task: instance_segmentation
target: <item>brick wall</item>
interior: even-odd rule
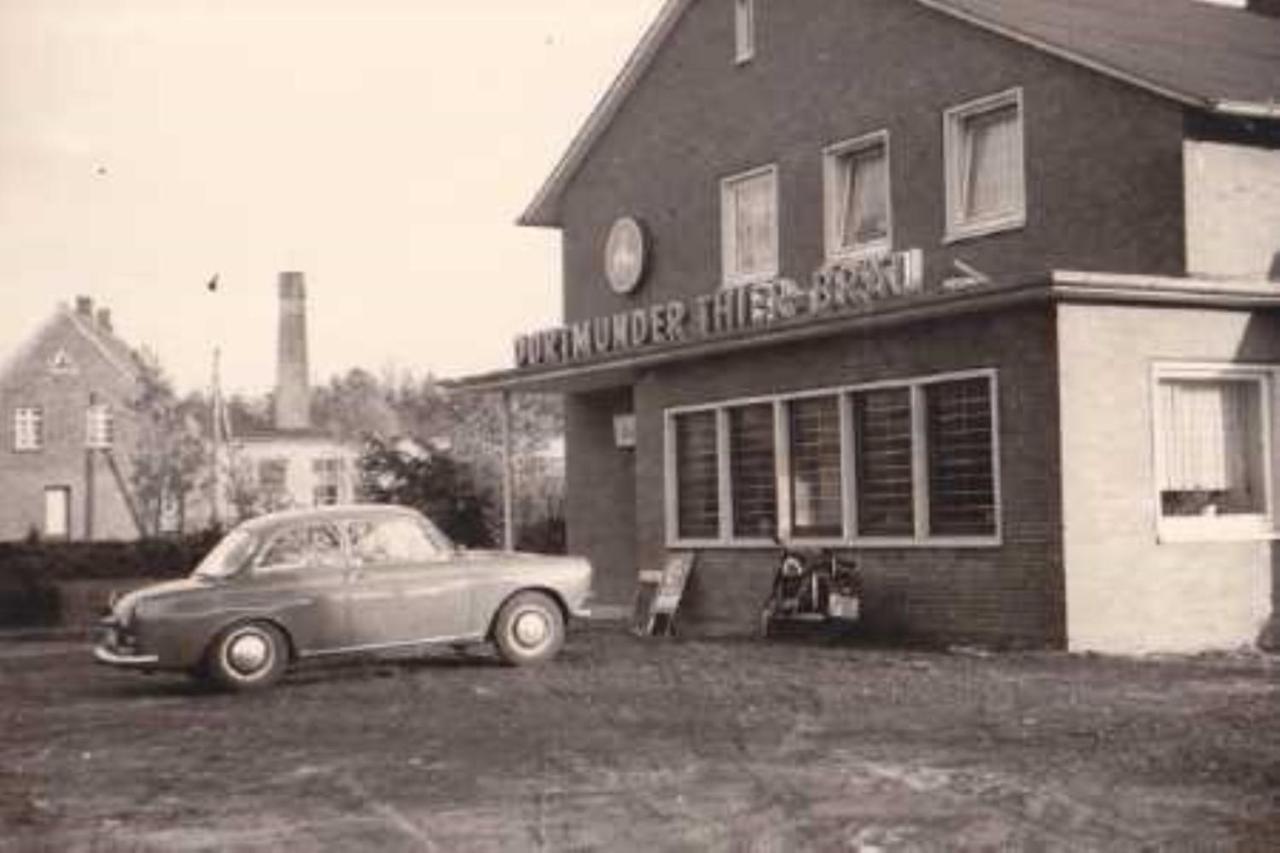
[[[854,552],[866,577],[867,616],[870,626],[892,636],[1036,646],[1061,646],[1065,641],[1060,543],[1055,338],[1052,309],[1036,308],[921,324],[892,331],[850,334],[827,340],[770,349],[656,370],[634,387],[638,430],[635,517],[640,568],[661,568],[665,554],[663,411],[672,406],[985,367],[998,368],[1001,479],[1004,543],[992,548],[863,548]],[[681,614],[688,630],[741,632],[753,630],[777,561],[774,550],[702,549]],[[593,522],[595,507],[571,503],[570,529]],[[571,458],[583,450],[571,443]],[[592,467],[589,456],[577,464]]]
[[[635,514],[635,488],[636,450],[616,448],[613,415],[631,412],[632,408],[630,388],[565,396],[566,446],[573,449],[566,456],[566,507],[569,552],[586,557],[593,563],[594,604],[629,605],[634,593],[637,570]]]
[[[563,208],[566,319],[604,315],[646,302],[713,291],[720,281],[719,179],[757,165],[779,164],[782,273],[803,280],[822,262],[822,147],[884,128],[890,132],[894,246],[924,248],[930,280],[937,280],[957,257],[993,275],[1061,268],[1178,274],[1183,271],[1182,110],[1175,104],[922,7],[897,0],[777,0],[757,3],[759,43],[754,61],[740,67],[732,62],[732,3],[694,3],[566,190]],[[1028,207],[1025,229],[944,245],[943,110],[1016,85],[1024,90]],[[613,295],[603,279],[601,256],[610,223],[623,213],[643,219],[653,240],[652,265],[648,281],[633,298]]]

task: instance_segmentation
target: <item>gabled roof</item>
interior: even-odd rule
[[[912,2],[1187,105],[1219,113],[1280,119],[1280,19],[1194,0],[902,0]],[[559,225],[559,199],[588,154],[653,61],[668,36],[695,0],[669,0],[522,216],[520,225],[552,227]]]
[[[0,369],[0,383],[5,382],[12,371],[25,361],[50,331],[54,329],[60,321],[64,321],[90,344],[102,357],[105,362],[113,367],[129,380],[139,380],[141,372],[137,356],[131,347],[113,334],[100,328],[92,319],[78,316],[74,310],[64,304],[59,306],[17,350],[13,352]]]

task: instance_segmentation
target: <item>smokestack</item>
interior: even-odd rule
[[[277,378],[275,401],[275,427],[280,430],[307,429],[310,425],[310,391],[307,355],[305,278],[303,272],[281,272],[278,281],[280,308],[279,324]]]

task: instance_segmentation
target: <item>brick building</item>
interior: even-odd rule
[[[681,620],[706,629],[751,629],[777,562],[773,538],[846,548],[863,566],[867,625],[897,636],[1113,651],[1231,647],[1254,643],[1275,609],[1280,338],[1280,26],[1274,4],[1192,0],[670,0],[520,221],[562,231],[564,326],[519,337],[514,368],[458,381],[474,391],[554,390],[566,394],[569,549],[593,559],[603,600],[629,603],[639,572],[660,567],[674,549],[699,554]]]
[[[96,313],[91,299],[78,296],[75,307],[60,306],[0,371],[0,485],[5,497],[0,503],[0,540],[19,540],[33,533],[48,538],[101,539],[132,539],[140,535],[131,504],[128,473],[134,429],[130,405],[138,390],[140,367],[133,350],[114,333],[108,308],[99,308]]]

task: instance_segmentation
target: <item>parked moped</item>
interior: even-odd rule
[[[849,626],[858,621],[861,615],[862,579],[855,561],[841,558],[831,549],[798,549],[779,542],[780,556],[771,591],[761,611],[760,630],[763,637],[775,636],[783,626],[808,623]]]

